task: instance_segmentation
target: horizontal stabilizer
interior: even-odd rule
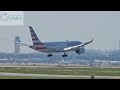
[[[19,42],[14,41],[14,43],[15,43],[25,46],[29,47],[30,45]]]

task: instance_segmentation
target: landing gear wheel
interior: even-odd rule
[[[50,58],[52,55],[53,54],[50,54]]]
[[[50,57],[53,55],[51,54],[46,55],[49,57]]]
[[[50,55],[46,55],[49,57],[50,57]]]
[[[67,57],[67,54],[64,56]]]
[[[61,56],[66,57],[67,57],[67,54],[65,54]]]

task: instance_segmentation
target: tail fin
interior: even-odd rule
[[[34,45],[44,45],[38,38],[36,34],[31,26],[29,26],[30,31],[32,39],[32,41]]]

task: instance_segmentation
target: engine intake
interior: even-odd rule
[[[79,55],[84,53],[85,51],[85,49],[83,48],[79,48],[74,51]]]

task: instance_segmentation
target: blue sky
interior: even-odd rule
[[[10,41],[14,40],[15,36],[20,36],[21,41],[24,43],[29,44],[31,45],[32,43],[28,26],[32,26],[37,34],[40,40],[44,42],[51,41],[55,41],[76,40],[84,42],[91,40],[92,38],[94,39],[93,43],[90,44],[85,47],[87,49],[99,49],[106,50],[110,49],[114,50],[115,49],[119,49],[120,31],[120,11],[24,11],[24,25],[22,26],[4,26],[0,25],[0,45],[0,52],[14,52],[14,43]],[[33,50],[28,48],[28,47],[21,46],[21,52],[27,53],[32,52],[37,52]],[[5,38],[3,39],[1,39],[1,38]],[[4,40],[7,39],[9,40]]]

